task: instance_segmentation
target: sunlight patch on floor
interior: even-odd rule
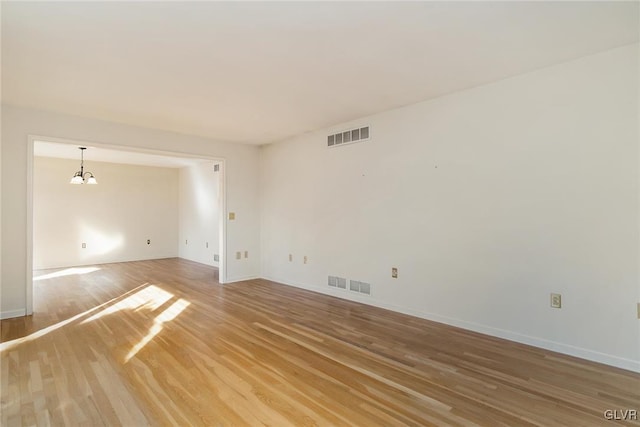
[[[72,267],[74,268],[69,268],[51,273],[38,276],[33,278],[34,281],[51,279],[65,276],[76,275],[82,275],[91,273],[102,269],[99,267]]]
[[[78,314],[70,318],[47,327],[37,331],[27,336],[0,343],[0,352],[12,349],[21,344],[27,342],[37,339],[74,322],[86,316],[103,308],[116,301],[124,296],[148,285],[148,282],[130,291],[109,301],[108,301],[88,310]]]
[[[132,348],[125,358],[125,364],[133,357],[157,335],[164,328],[163,324],[174,319],[191,304],[184,299],[180,299],[175,302],[169,307],[157,316],[154,320],[154,324],[150,329],[146,336]]]
[[[128,310],[137,311],[145,309],[145,310],[154,311],[174,296],[173,294],[162,289],[154,285],[149,285],[115,304],[108,307],[83,321],[82,324],[85,324],[122,310]]]

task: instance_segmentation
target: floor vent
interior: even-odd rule
[[[334,134],[328,135],[327,139],[327,143],[328,147],[332,147],[345,144],[364,141],[369,139],[370,135],[369,126],[359,128],[347,130]]]
[[[351,280],[350,281],[349,288],[351,291],[358,292],[363,294],[370,295],[371,293],[371,285],[368,283],[359,281]]]

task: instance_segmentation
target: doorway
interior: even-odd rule
[[[216,200],[219,213],[210,227],[219,238],[204,242],[203,246],[212,253],[209,265],[218,266],[220,284],[226,282],[226,230],[224,218],[226,196],[225,173],[225,160],[220,158],[181,153],[142,149],[137,149],[109,144],[36,136],[29,136],[28,147],[28,169],[27,189],[28,193],[27,222],[27,276],[26,298],[27,314],[33,314],[33,269],[40,266],[33,265],[36,240],[34,240],[34,206],[38,195],[34,190],[34,175],[36,163],[41,164],[40,159],[51,158],[50,165],[65,161],[71,167],[68,178],[58,179],[59,192],[71,187],[75,191],[88,189],[93,186],[69,186],[69,180],[75,170],[80,168],[81,157],[79,147],[87,147],[83,154],[88,170],[96,165],[109,166],[109,174],[105,173],[103,180],[108,176],[112,177],[107,181],[102,181],[102,192],[114,193],[113,181],[127,181],[126,177],[118,175],[135,171],[136,176],[143,176],[140,171],[147,169],[178,168],[181,180],[183,171],[193,168],[209,169],[216,174]],[[48,262],[71,263],[77,265],[126,261],[127,251],[121,249],[127,245],[128,234],[135,233],[131,229],[119,234],[114,232],[104,225],[106,216],[99,211],[94,211],[94,216],[102,216],[102,221],[93,221],[102,224],[103,231],[98,227],[83,231],[85,238],[72,240],[74,251],[85,258],[69,257],[67,261],[60,260]],[[182,254],[180,229],[182,224],[176,224],[180,238],[173,239],[175,257]],[[145,249],[153,248],[157,250],[161,242],[148,238],[143,241],[148,245]],[[212,201],[206,193],[208,187],[198,189],[205,204]],[[103,201],[102,206],[109,208],[109,203],[118,204],[117,200]],[[70,204],[76,196],[72,194],[70,199],[57,202]],[[101,176],[94,174],[99,183],[96,187],[100,188]],[[91,245],[83,240],[93,239]],[[115,209],[115,216],[123,216]],[[140,240],[141,235],[137,235],[134,240]],[[133,258],[143,259],[138,255]],[[135,183],[135,179],[127,182]],[[165,250],[168,242],[164,242]],[[202,258],[194,261],[202,262]],[[41,192],[39,186],[36,191]],[[155,191],[159,191],[157,185]],[[162,258],[162,252],[158,252]]]

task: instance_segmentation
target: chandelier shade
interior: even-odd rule
[[[83,157],[84,150],[86,150],[86,147],[78,147],[81,151],[81,161],[80,170],[76,172],[70,180],[70,184],[93,184],[93,185],[97,184],[97,180],[91,172],[84,172]]]

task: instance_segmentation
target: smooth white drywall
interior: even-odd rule
[[[1,191],[2,205],[2,287],[0,291],[2,296],[1,316],[6,317],[24,314],[27,308],[27,289],[30,285],[27,245],[28,179],[27,172],[30,135],[50,137],[84,142],[90,147],[92,142],[108,146],[155,150],[163,152],[225,159],[225,177],[226,209],[236,213],[236,220],[228,222],[226,226],[227,250],[232,251],[248,250],[256,256],[245,260],[237,261],[229,259],[226,266],[226,277],[220,278],[228,282],[259,276],[258,153],[258,147],[216,141],[203,138],[72,116],[14,106],[2,105],[2,156],[2,187]]]
[[[183,167],[179,171],[179,257],[213,266],[218,266],[219,262],[214,260],[214,255],[220,255],[220,230],[219,223],[221,216],[220,172],[214,171],[214,162],[206,162],[188,167]]]
[[[79,161],[35,156],[33,179],[33,253],[34,269],[65,267],[81,265],[174,257],[178,256],[178,169],[85,161],[85,171],[91,171],[99,181],[98,185],[71,185],[68,180],[79,167]],[[91,154],[88,149],[84,158],[90,158]]]
[[[622,367],[640,371],[640,343],[636,305],[638,299],[638,46],[628,46],[411,106],[404,107],[261,148],[261,232],[263,276],[276,281],[392,309]],[[371,125],[371,141],[327,149],[326,135],[362,125]],[[327,287],[328,274],[371,283],[371,297]],[[551,292],[562,293],[562,309],[549,308]],[[399,278],[391,279],[391,267],[399,268]]]
[[[3,305],[2,281],[2,246],[1,241],[2,243],[2,198],[0,194],[0,319],[4,318],[5,315],[2,309]],[[2,126],[2,120],[0,120],[0,191],[2,188]],[[0,104],[0,119],[2,116],[1,111],[2,107]],[[13,317],[7,313],[6,316],[9,317]],[[0,96],[1,94],[1,84],[0,86]],[[0,74],[1,76],[1,69]]]

